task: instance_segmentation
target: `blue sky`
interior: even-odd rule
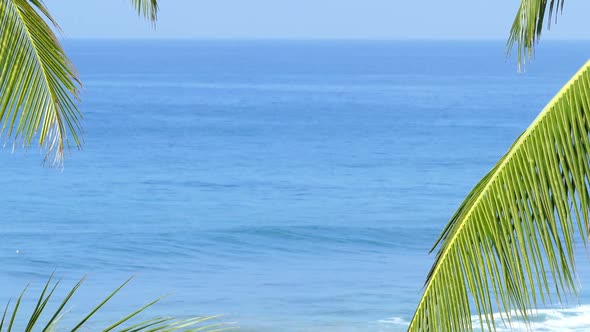
[[[428,0],[403,1],[397,0],[160,0],[161,6],[160,18],[156,30],[137,18],[132,10],[128,0],[46,0],[46,4],[61,24],[66,38],[341,38],[364,39],[505,39],[519,2],[518,0],[452,0],[448,1]],[[590,8],[590,1],[565,1],[564,14],[557,25],[543,36],[547,39],[590,39],[590,24],[586,24]]]

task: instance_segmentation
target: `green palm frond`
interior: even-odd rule
[[[80,147],[82,130],[80,122],[82,117],[77,107],[81,83],[74,67],[66,55],[52,28],[60,29],[41,0],[0,0],[0,97],[0,114],[1,132],[5,134],[5,141],[14,140],[13,144],[29,147],[37,137],[39,146],[46,152],[45,159],[54,165],[63,163],[64,152],[72,146]],[[156,0],[131,0],[139,14],[154,22],[157,18],[158,5]]]
[[[65,149],[72,144],[79,147],[81,141],[80,114],[75,103],[79,93],[80,82],[77,74],[49,25],[57,26],[41,0],[0,0],[0,42],[2,46],[0,50],[0,121],[2,125],[2,132],[6,133],[6,139],[14,138],[15,142],[22,140],[22,146],[29,147],[34,138],[38,133],[38,142],[45,150],[52,163],[61,163]]]
[[[423,295],[409,327],[409,331],[472,331],[472,314],[478,314],[482,330],[496,330],[493,311],[498,310],[503,321],[510,323],[511,318],[517,317],[529,321],[532,309],[556,299],[561,303],[577,293],[574,256],[575,234],[579,234],[585,246],[588,233],[590,202],[590,60],[560,91],[492,169],[472,190],[451,219],[433,248],[439,248],[436,258],[427,278]]]
[[[521,3],[513,23],[507,43],[506,48],[507,55],[510,53],[516,44],[517,50],[517,60],[519,68],[524,64],[526,58],[532,57],[534,53],[534,48],[540,38],[546,17],[549,28],[554,15],[557,22],[557,13],[563,11],[564,0],[521,0]]]
[[[68,293],[53,312],[48,312],[47,305],[53,298],[54,293],[59,285],[59,281],[53,284],[51,275],[42,291],[31,314],[23,320],[20,318],[22,301],[26,292],[26,288],[20,294],[12,308],[7,304],[0,321],[0,332],[11,332],[16,330],[28,332],[39,330],[43,324],[42,331],[53,331],[58,330],[58,324],[63,317],[65,308],[83,283],[85,278],[81,279]],[[168,332],[177,331],[194,331],[213,332],[229,330],[232,326],[215,321],[218,316],[195,317],[184,319],[178,319],[167,317],[158,317],[130,325],[127,324],[133,318],[161,300],[157,299],[130,313],[109,326],[99,329],[105,332],[113,331],[130,332],[138,332],[145,331],[153,332],[164,331]],[[91,318],[125,286],[134,278],[130,278],[106,297],[72,328],[66,330],[74,332],[86,327],[87,322]],[[38,321],[42,314],[49,317],[46,322]]]
[[[131,0],[132,4],[138,12],[138,14],[143,16],[147,19],[151,20],[153,22],[157,21],[158,7],[158,0]]]

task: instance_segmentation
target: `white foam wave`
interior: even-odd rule
[[[542,309],[530,311],[531,319],[530,326],[521,320],[511,319],[510,325],[504,324],[499,313],[494,314],[497,330],[503,332],[526,332],[530,331],[541,332],[569,332],[590,331],[590,305],[580,305],[582,306],[560,309]],[[402,331],[409,325],[409,321],[400,317],[390,317],[390,318],[379,320],[378,324],[383,327],[382,331]],[[480,322],[478,316],[472,316],[473,324],[475,331],[480,331]]]
[[[498,331],[507,331],[522,332],[529,331],[552,332],[556,331],[565,332],[590,331],[590,305],[582,305],[582,306],[560,309],[544,309],[534,310],[530,312],[531,322],[529,326],[522,320],[512,320],[510,325],[505,326],[501,320],[499,314],[495,314]],[[474,321],[474,326],[479,326],[479,317],[471,317]]]

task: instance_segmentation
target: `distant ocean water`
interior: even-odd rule
[[[84,151],[70,153],[63,171],[43,168],[37,149],[10,154],[10,144],[0,156],[3,165],[2,202],[0,304],[15,296],[30,281],[32,295],[53,271],[69,285],[88,272],[89,281],[72,303],[71,315],[84,313],[88,302],[96,301],[131,275],[139,275],[97,318],[106,321],[158,296],[174,292],[150,312],[154,314],[187,315],[225,314],[224,320],[235,321],[245,331],[404,331],[420,298],[422,285],[433,258],[427,251],[470,188],[483,176],[565,82],[590,56],[590,42],[543,42],[526,74],[517,74],[514,59],[505,62],[503,42],[352,41],[66,41],[66,46],[84,81],[83,105],[85,133]],[[535,331],[574,331],[590,329],[590,265],[582,252],[579,261],[582,292],[579,302],[564,304],[565,310],[541,309]]]

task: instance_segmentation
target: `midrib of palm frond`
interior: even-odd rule
[[[38,67],[43,74],[40,75],[46,86],[51,86],[52,84],[49,79],[47,64],[41,58],[39,54],[36,50],[42,47],[39,43],[35,36],[31,34],[29,27],[25,24],[23,24],[23,29],[28,37],[31,45],[32,53],[37,61]],[[44,123],[41,134],[43,137],[46,132],[49,137],[64,137],[64,131],[62,117],[58,109],[54,106],[53,112],[51,112],[55,118],[54,124]],[[54,89],[48,89],[51,101],[53,105],[59,105],[59,99]],[[25,22],[26,18],[19,9],[13,7],[13,11],[20,17],[21,21]],[[58,153],[63,153],[63,144],[60,144]],[[55,147],[55,142],[52,142],[49,148],[50,150]],[[57,134],[53,135],[50,130],[57,130]]]
[[[574,219],[584,242],[587,229],[590,201],[587,184],[590,168],[588,157],[590,143],[588,138],[590,123],[590,62],[587,62],[551,101],[490,172],[479,182],[461,205],[435,244],[440,246],[435,262],[427,278],[424,292],[408,331],[451,331],[471,330],[472,308],[469,303],[469,292],[474,302],[475,310],[480,317],[482,329],[495,330],[493,313],[494,305],[506,313],[515,308],[517,314],[527,319],[527,309],[536,308],[539,302],[545,303],[552,296],[547,275],[551,275],[559,300],[565,294],[576,293],[573,247]],[[544,271],[548,264],[549,272]]]

